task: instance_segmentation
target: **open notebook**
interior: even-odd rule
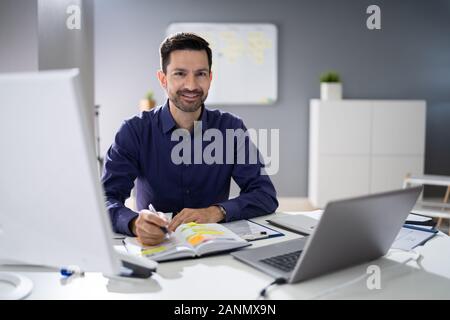
[[[192,258],[223,251],[227,251],[251,245],[249,243],[225,227],[217,223],[205,224],[199,224],[193,222],[180,225],[170,236],[167,240],[160,244],[155,246],[144,246],[135,238],[128,237],[124,240],[126,248],[129,253],[136,254],[147,257],[159,262],[183,258]]]

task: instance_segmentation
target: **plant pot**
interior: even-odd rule
[[[323,82],[322,84],[321,82],[321,100],[341,100],[342,98],[342,83],[327,83]]]
[[[156,104],[155,100],[142,99],[141,101],[140,99],[139,107],[140,111],[149,111],[153,108],[154,108]]]

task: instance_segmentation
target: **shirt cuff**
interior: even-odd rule
[[[134,237],[135,236],[132,232],[130,228],[130,223],[134,218],[138,217],[138,213],[135,212],[128,208],[125,207],[120,210],[117,221],[116,226],[116,232],[120,233],[125,235]]]
[[[218,203],[217,204],[218,206],[222,206],[225,210],[226,211],[225,222],[228,222],[241,219],[239,214],[240,212],[237,202],[232,199],[224,202]]]

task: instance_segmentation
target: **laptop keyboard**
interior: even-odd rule
[[[262,262],[271,266],[279,269],[286,272],[289,272],[293,270],[300,256],[302,251],[300,250],[298,251],[297,251],[286,254],[275,256],[260,260],[260,262]]]

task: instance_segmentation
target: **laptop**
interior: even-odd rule
[[[385,255],[390,248],[422,190],[422,186],[398,190],[349,199],[329,202],[326,207],[315,231],[307,237],[287,241],[253,249],[242,250],[231,254],[233,257],[268,274],[278,278],[285,278],[290,284],[313,278],[337,270],[373,260]]]

